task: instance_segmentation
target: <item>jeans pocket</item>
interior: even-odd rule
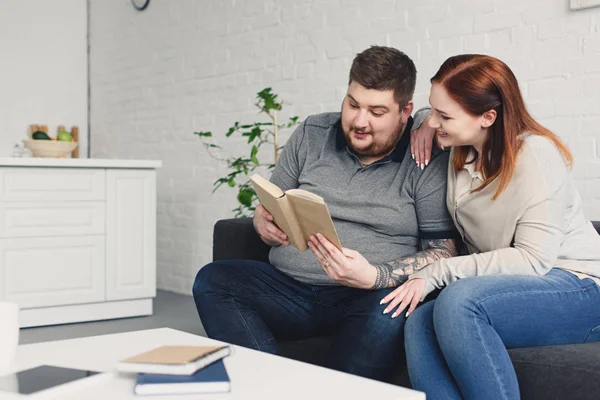
[[[600,325],[592,329],[589,334],[585,341],[585,343],[589,343],[596,342],[600,341]]]

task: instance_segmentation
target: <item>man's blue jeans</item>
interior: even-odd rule
[[[519,399],[519,387],[514,369],[506,349],[515,348],[593,342],[600,340],[600,287],[590,279],[581,280],[569,272],[555,268],[543,277],[517,276],[508,275],[472,277],[456,281],[443,290],[437,299],[419,306],[407,319],[405,343],[409,375],[414,388],[425,392],[428,400],[449,399]]]
[[[248,260],[228,260],[214,262],[203,267],[197,274],[193,288],[194,299],[202,323],[209,337],[238,345],[270,353],[277,354],[276,339],[293,340],[328,334],[333,335],[332,344],[326,358],[328,367],[377,380],[390,381],[403,359],[403,330],[405,321],[404,314],[392,320],[389,314],[383,315],[384,306],[378,302],[394,289],[365,290],[339,286],[315,286],[302,283],[281,272],[268,263]]]

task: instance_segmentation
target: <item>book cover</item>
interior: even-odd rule
[[[190,375],[204,367],[231,354],[232,350],[232,346],[162,346],[126,359],[118,363],[117,370],[125,372],[184,375]]]
[[[153,374],[138,374],[135,389],[135,394],[142,395],[177,394],[192,394],[215,393],[230,392],[230,380],[225,367],[223,360],[219,360],[189,376]]]
[[[308,249],[307,243],[311,235],[321,233],[341,251],[342,246],[324,199],[317,195],[302,189],[291,189],[284,192],[276,185],[256,173],[250,179],[262,205],[271,213],[277,226],[286,233],[292,245],[302,252]]]

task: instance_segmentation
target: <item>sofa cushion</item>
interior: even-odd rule
[[[583,344],[522,348],[509,350],[510,357],[517,373],[522,399],[598,399],[600,395],[600,343],[587,343]]]

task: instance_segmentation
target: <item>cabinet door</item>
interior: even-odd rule
[[[106,290],[107,300],[115,300],[154,297],[156,293],[156,179],[154,170],[107,170],[107,191],[106,216],[107,220],[106,241],[106,267]]]
[[[0,280],[4,294],[4,300],[16,302],[23,308],[27,308],[74,304],[80,304],[105,301],[105,276],[104,272],[105,240],[103,235],[71,237],[67,236],[47,238],[32,238],[0,239]]]
[[[71,201],[105,201],[105,169],[67,168],[37,168],[13,167],[11,168],[0,168],[0,201],[7,202],[41,202],[45,203]]]
[[[8,202],[4,203],[0,202],[0,238],[37,237],[62,236],[97,235],[103,235],[105,231],[105,202],[59,202],[55,203],[31,202]]]

